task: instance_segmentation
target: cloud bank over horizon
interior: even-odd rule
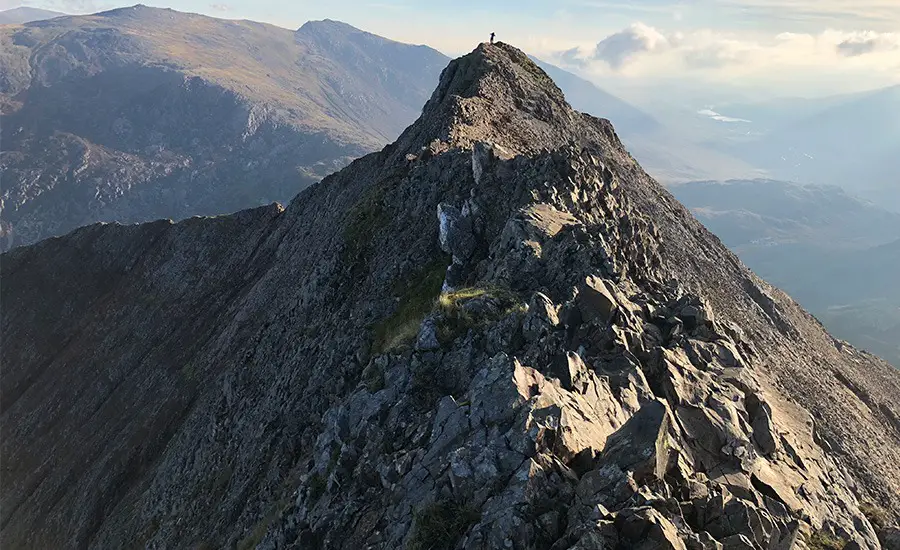
[[[257,20],[295,29],[308,20],[332,18],[399,41],[429,45],[453,57],[468,52],[495,30],[498,38],[596,81],[623,83],[649,79],[678,79],[715,83],[783,87],[786,93],[837,93],[900,84],[900,0],[516,0],[496,0],[490,3],[474,0],[424,4],[411,0],[298,0],[288,3],[281,0],[136,0],[150,5],[231,18]],[[22,4],[71,13],[86,13],[123,5],[117,0],[0,0],[0,9]]]
[[[776,34],[731,32],[706,29],[687,31],[667,31],[639,21],[594,42],[552,52],[551,56],[556,62],[585,74],[601,77],[669,77],[677,75],[693,75],[711,81],[740,79],[762,81],[778,73],[783,80],[786,70],[797,81],[820,74],[832,76],[862,75],[876,86],[900,84],[900,32],[856,31],[825,30],[818,33],[780,32]]]

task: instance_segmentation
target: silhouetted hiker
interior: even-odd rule
[[[490,43],[493,44],[494,42],[495,34],[493,31],[490,35]]]

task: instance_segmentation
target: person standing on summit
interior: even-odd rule
[[[495,34],[493,31],[490,35],[490,43],[493,44],[494,42]]]

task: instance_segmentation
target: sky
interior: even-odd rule
[[[765,91],[770,95],[822,96],[900,84],[900,0],[518,0],[514,1],[434,0],[144,0],[145,4],[220,17],[261,21],[293,29],[308,20],[332,18],[396,40],[432,46],[453,57],[469,51],[494,31],[500,39],[614,89],[657,82],[688,86],[710,86]],[[86,13],[129,4],[104,0],[37,0],[24,5],[73,13]],[[24,4],[17,0],[0,0],[0,8],[7,9]]]

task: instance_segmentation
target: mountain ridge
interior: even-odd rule
[[[5,55],[0,60],[0,103],[3,119],[2,147],[3,197],[3,249],[58,234],[95,221],[139,222],[151,219],[220,214],[274,201],[287,202],[302,188],[397,136],[417,115],[447,59],[435,50],[404,45],[347,27],[335,28],[313,21],[297,32],[259,23],[223,20],[138,5],[90,16],[69,17],[5,28],[0,35]],[[336,50],[315,33],[325,25],[346,44],[358,44],[348,50]]]
[[[135,226],[96,225],[3,254],[3,326],[5,375],[3,421],[15,430],[0,442],[7,472],[0,519],[5,539],[62,547],[115,547],[134,540],[150,546],[337,547],[585,548],[603,545],[718,548],[717,544],[790,545],[815,531],[846,539],[865,549],[878,548],[877,533],[859,508],[862,500],[878,500],[895,524],[900,485],[896,370],[833,339],[788,297],[755,277],[626,153],[610,122],[572,111],[551,79],[520,51],[499,42],[450,63],[420,117],[394,143],[304,190],[283,211],[274,205],[229,216]],[[44,257],[72,266],[62,275]]]

